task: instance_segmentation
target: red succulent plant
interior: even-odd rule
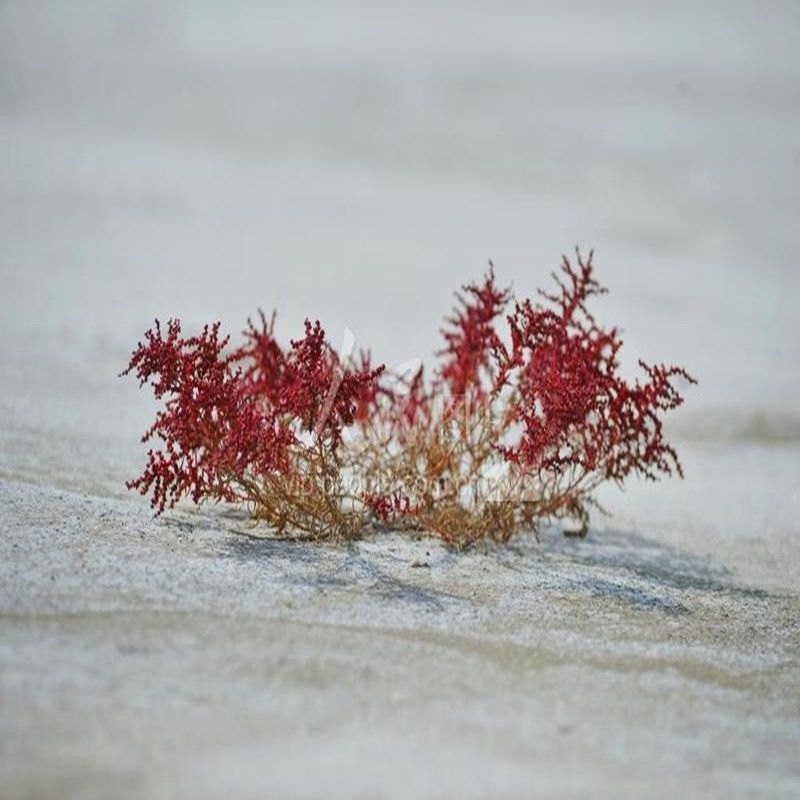
[[[663,415],[683,402],[677,383],[694,381],[683,368],[641,363],[644,378],[630,383],[621,376],[618,357],[622,342],[617,329],[600,327],[587,306],[592,297],[606,291],[595,280],[591,252],[585,260],[578,252],[575,264],[564,258],[555,279],[556,291],[512,303],[511,290],[497,288],[492,264],[481,283],[464,286],[443,330],[444,346],[432,381],[427,383],[421,366],[410,375],[390,374],[363,352],[359,361],[341,358],[330,345],[319,322],[306,321],[303,337],[282,348],[274,334],[275,316],[248,323],[241,346],[231,349],[217,322],[194,337],[182,337],[180,322],[170,320],[165,333],[157,322],[134,351],[125,374],[134,373],[142,385],[148,382],[163,406],[143,440],[161,444],[149,451],[144,473],[127,486],[150,496],[157,514],[184,498],[246,503],[279,533],[290,531],[320,537],[354,537],[369,527],[422,530],[440,534],[449,544],[464,546],[486,536],[502,540],[547,520],[572,517],[586,530],[593,491],[606,479],[620,483],[633,473],[649,479],[682,471],[676,451],[664,438]]]

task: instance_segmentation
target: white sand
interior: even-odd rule
[[[798,199],[800,59],[796,52],[797,10],[792,3],[602,4],[580,12],[559,4],[313,5],[111,3],[95,6],[18,2],[0,8],[0,727],[2,797],[578,797],[796,797],[800,792],[800,490]],[[487,257],[523,293],[544,282],[558,254],[576,242],[597,247],[599,276],[613,288],[598,314],[624,324],[627,355],[684,362],[702,381],[672,425],[688,480],[602,493],[613,517],[598,520],[583,543],[548,532],[539,548],[522,538],[509,550],[450,555],[433,540],[382,539],[337,548],[249,540],[242,517],[218,509],[184,510],[154,521],[145,503],[121,488],[143,463],[137,439],[154,409],[132,382],[114,378],[152,317],[181,316],[190,327],[218,317],[235,333],[257,306],[280,307],[279,334],[294,336],[306,314],[320,315],[337,342],[346,324],[390,364],[430,353],[451,289],[480,272]]]

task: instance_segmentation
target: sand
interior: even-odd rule
[[[9,798],[424,797],[797,797],[800,793],[800,416],[797,140],[800,119],[796,5],[748,3],[597,4],[593,6],[446,3],[248,4],[10,2],[0,12],[0,796]],[[305,315],[321,316],[336,343],[346,326],[390,366],[432,352],[451,291],[494,259],[499,279],[525,294],[545,282],[560,253],[577,243],[596,247],[599,276],[613,291],[597,308],[600,319],[624,325],[626,370],[639,357],[683,363],[701,380],[669,427],[686,466],[686,480],[602,491],[610,517],[597,517],[583,542],[546,530],[539,544],[523,536],[508,546],[452,554],[431,538],[376,537],[339,547],[274,541],[235,510],[184,507],[158,519],[122,486],[144,463],[138,437],[154,412],[150,399],[117,375],[152,317],[180,316],[188,328],[219,318],[234,335],[258,306],[279,308],[278,334],[296,336]]]
[[[487,796],[796,796],[800,783],[800,599],[775,563],[779,556],[797,563],[796,541],[772,540],[767,557],[752,541],[736,539],[721,559],[619,528],[603,526],[584,541],[568,540],[552,530],[538,546],[524,538],[508,548],[453,554],[431,539],[375,538],[340,547],[251,539],[241,519],[217,512],[176,513],[155,522],[142,505],[7,480],[1,486],[3,612],[0,623],[2,765],[7,796],[142,797],[288,796],[482,797]],[[742,579],[738,573],[772,572],[773,584]]]

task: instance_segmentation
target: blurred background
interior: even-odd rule
[[[23,2],[0,3],[0,468],[5,475],[116,494],[142,461],[137,439],[153,408],[132,382],[115,379],[151,319],[179,316],[189,330],[215,318],[236,335],[256,308],[279,309],[278,334],[285,340],[300,333],[304,316],[320,317],[336,345],[347,325],[378,360],[393,365],[436,350],[439,322],[459,284],[478,277],[492,258],[499,278],[524,295],[545,284],[561,253],[594,246],[599,277],[612,291],[596,307],[600,319],[624,328],[626,365],[641,357],[685,364],[700,380],[673,427],[681,441],[726,449],[715,463],[730,465],[725,481],[750,481],[734,465],[764,459],[776,494],[763,499],[765,515],[791,495],[800,431],[800,338],[797,334],[800,146],[800,6],[795,2],[532,3],[408,2]],[[713,496],[703,456],[690,453],[696,488],[665,489],[669,503],[695,492]]]
[[[798,797],[800,734],[800,407],[800,1],[439,2],[267,2],[152,0],[0,0],[0,772],[2,797],[106,797],[423,796]],[[258,308],[277,309],[280,339],[299,336],[305,316],[320,317],[337,347],[346,327],[389,366],[432,355],[454,290],[495,263],[499,282],[532,294],[576,245],[595,249],[598,276],[611,290],[594,305],[599,320],[624,329],[624,368],[634,370],[638,358],[684,364],[700,381],[668,424],[687,479],[606,487],[599,498],[612,516],[595,515],[586,541],[547,531],[540,547],[522,536],[506,548],[455,555],[430,540],[369,538],[346,547],[250,541],[239,517],[216,507],[152,519],[145,500],[124,490],[146,459],[138,436],[153,420],[153,399],[118,374],[153,318],[180,317],[187,332],[217,318],[235,338]]]

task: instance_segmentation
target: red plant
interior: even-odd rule
[[[574,518],[586,529],[594,489],[606,479],[620,483],[633,472],[649,479],[682,471],[676,451],[664,438],[663,415],[683,403],[675,381],[695,382],[682,368],[641,364],[645,378],[631,383],[620,377],[618,356],[622,343],[616,328],[601,328],[587,308],[588,300],[605,291],[594,279],[591,253],[585,261],[578,253],[575,267],[564,257],[554,292],[516,302],[506,317],[506,339],[497,328],[511,299],[510,290],[497,288],[492,266],[482,283],[465,286],[443,332],[445,345],[433,380],[427,385],[421,367],[410,375],[387,375],[383,366],[372,368],[369,353],[345,362],[331,347],[319,322],[306,321],[304,336],[283,349],[274,337],[274,317],[248,324],[242,345],[230,351],[217,323],[193,337],[183,339],[179,322],[170,321],[165,336],[158,322],[134,351],[128,368],[165,403],[143,440],[160,439],[161,449],[150,449],[144,473],[127,486],[150,495],[157,514],[184,497],[249,503],[257,516],[281,533],[288,530],[323,537],[354,537],[368,527],[419,529],[437,533],[452,545],[465,545],[487,536],[503,540],[546,519]]]
[[[528,300],[518,305],[510,319],[512,348],[497,348],[504,382],[517,370],[520,401],[515,406],[515,415],[526,427],[518,445],[504,448],[505,457],[542,471],[579,467],[587,471],[602,470],[603,477],[620,481],[633,471],[654,480],[658,473],[671,474],[673,469],[683,475],[676,451],[664,441],[661,412],[676,408],[683,400],[670,381],[679,376],[690,382],[694,381],[682,368],[640,364],[650,380],[631,385],[619,376],[617,356],[622,344],[616,328],[602,329],[585,307],[589,297],[606,291],[592,278],[591,253],[585,263],[578,253],[578,271],[564,258],[561,269],[568,283],[557,278],[560,294],[542,294],[548,305],[535,305]]]
[[[238,489],[249,473],[265,474],[272,470],[285,471],[291,468],[287,450],[294,441],[294,435],[270,410],[261,408],[254,395],[244,390],[241,372],[234,367],[235,358],[223,354],[229,338],[219,338],[220,323],[205,327],[199,336],[182,338],[180,322],[171,319],[164,338],[159,322],[145,334],[145,343],[139,343],[123,375],[134,371],[141,385],[150,382],[157,400],[165,398],[164,409],[158,412],[155,422],[144,434],[142,442],[158,439],[163,443],[160,450],[148,450],[148,462],[142,475],[126,485],[145,494],[152,490],[152,505],[160,513],[187,494],[197,503],[208,497],[229,501],[245,500],[247,495]]]
[[[495,367],[493,353],[502,346],[494,326],[511,298],[510,290],[500,290],[495,286],[493,265],[490,261],[490,267],[482,285],[471,284],[463,287],[463,293],[456,293],[457,305],[452,314],[446,318],[446,327],[441,331],[447,346],[438,354],[443,358],[439,373],[453,395],[459,397],[471,392],[480,397],[484,396],[484,375],[491,381]]]

